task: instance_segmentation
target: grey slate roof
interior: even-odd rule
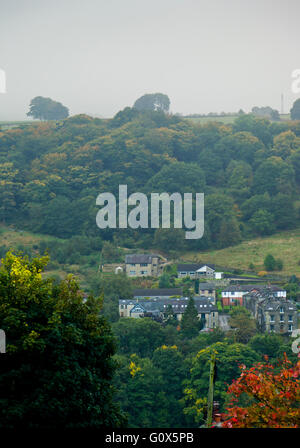
[[[222,292],[231,292],[238,291],[245,292],[250,291],[248,292],[255,290],[263,292],[264,290],[272,292],[280,291],[284,291],[284,289],[277,286],[275,285],[250,284],[246,285],[230,285],[222,290]]]
[[[156,257],[160,258],[159,257],[158,255],[150,254],[129,254],[125,256],[125,263],[128,264],[138,264],[142,263],[151,264],[152,262],[152,258]]]
[[[169,299],[131,299],[125,299],[119,300],[119,305],[128,305],[132,304],[134,305],[138,304],[143,306],[146,309],[150,311],[151,309],[156,310],[163,312],[167,310],[168,305],[171,305],[175,314],[179,313],[183,313],[188,303],[189,298],[185,297]],[[203,296],[199,297],[194,297],[194,302],[195,306],[199,313],[204,313],[217,312],[218,310],[217,308],[208,297]]]
[[[199,290],[214,290],[216,288],[215,284],[211,283],[207,283],[201,282],[199,284]]]

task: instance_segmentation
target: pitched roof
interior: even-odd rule
[[[173,296],[177,295],[182,296],[182,288],[161,288],[159,289],[135,289],[133,292],[134,297],[139,296],[149,297],[160,296]]]
[[[194,263],[190,264],[179,264],[177,265],[177,269],[179,272],[196,271],[201,268],[205,266],[207,266],[212,269],[214,270],[215,269],[214,265],[205,263]]]
[[[212,290],[216,288],[215,284],[211,283],[207,283],[201,282],[199,284],[199,290]]]
[[[156,257],[160,258],[160,256],[159,255],[151,254],[129,254],[125,256],[125,263],[128,264],[138,264],[142,263],[151,264],[154,257]]]
[[[267,297],[266,299],[262,301],[259,305],[261,307],[266,311],[277,311],[279,307],[280,308],[282,307],[283,308],[287,311],[294,312],[292,311],[297,311],[297,306],[292,301],[288,300],[284,300],[273,297]]]
[[[174,313],[182,313],[186,307],[188,303],[189,299],[188,297],[180,297],[182,298],[166,299],[134,299],[136,300],[128,299],[122,299],[118,301],[120,305],[125,304],[127,305],[132,304],[134,305],[139,304],[143,306],[147,310],[153,309],[162,311],[166,310],[168,305],[172,306]],[[217,312],[218,310],[210,298],[202,296],[203,297],[194,297],[194,302],[195,306],[199,313],[209,312]]]
[[[256,290],[261,292],[265,290],[266,291],[276,292],[277,291],[284,291],[284,289],[279,287],[275,285],[257,284],[247,284],[245,285],[230,285],[223,289],[222,288],[222,292],[233,292],[235,291],[240,292],[238,291],[244,292]]]

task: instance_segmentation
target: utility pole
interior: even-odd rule
[[[215,372],[216,356],[214,352],[211,356],[210,363],[209,385],[208,397],[207,410],[207,416],[206,427],[209,428],[212,426],[213,406],[214,386],[214,376]]]

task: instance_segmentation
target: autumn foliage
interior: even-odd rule
[[[298,428],[300,421],[300,387],[299,383],[300,361],[294,365],[290,362],[285,355],[279,366],[274,366],[268,363],[267,356],[265,363],[258,363],[254,366],[248,369],[243,365],[240,366],[241,374],[239,378],[233,381],[228,390],[231,400],[224,418],[223,427],[230,428]],[[246,406],[242,406],[241,402],[245,403],[246,399],[250,403]]]

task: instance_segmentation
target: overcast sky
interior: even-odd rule
[[[291,71],[300,68],[300,0],[46,0],[0,0],[0,69],[6,70],[7,94],[0,94],[0,120],[24,119],[31,99],[38,95],[50,97],[69,107],[71,114],[88,113],[108,118],[127,105],[131,106],[138,97],[146,93],[162,92],[168,95],[171,101],[171,112],[186,114],[244,110],[249,112],[253,106],[270,106],[279,110],[281,92],[284,96],[286,113],[298,96],[291,91]]]

